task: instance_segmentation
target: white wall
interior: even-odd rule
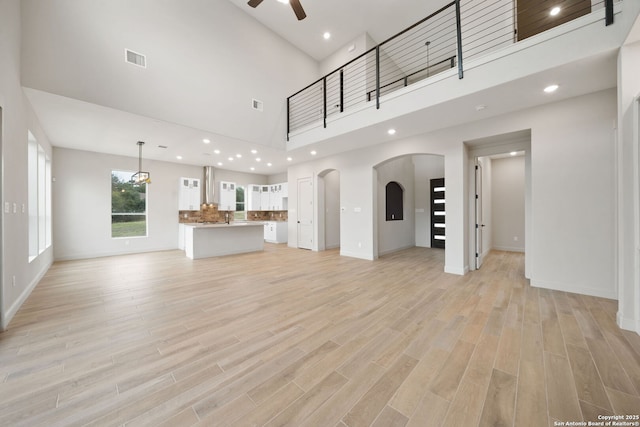
[[[340,171],[332,171],[324,176],[324,186],[325,236],[325,249],[331,249],[340,247]]]
[[[415,245],[421,247],[431,247],[431,209],[430,180],[445,177],[444,164],[444,158],[440,156],[426,155],[418,155],[413,157],[415,181],[414,180],[415,220]]]
[[[461,15],[463,58],[467,60],[488,52],[514,43],[514,30],[515,26],[514,19],[514,0],[486,0],[482,1],[462,1],[461,6]]]
[[[32,132],[49,157],[51,157],[51,146],[22,90],[20,83],[21,55],[20,0],[1,0],[0,5],[0,72],[0,107],[3,111],[2,136],[2,205],[9,203],[10,210],[8,214],[2,210],[2,266],[0,298],[0,329],[5,329],[13,316],[51,264],[54,250],[50,247],[29,264],[28,241],[28,181],[27,152],[28,130]],[[13,214],[13,203],[17,208]]]
[[[618,58],[618,141],[617,150],[618,174],[617,178],[618,188],[617,202],[618,210],[618,251],[619,255],[618,274],[618,297],[620,301],[618,309],[618,324],[622,327],[640,333],[640,204],[640,179],[638,175],[640,164],[639,146],[638,113],[639,109],[635,100],[640,94],[640,81],[637,76],[640,69],[640,42],[621,47]]]
[[[445,271],[462,274],[469,269],[469,219],[467,155],[464,142],[531,128],[531,179],[532,183],[531,255],[531,285],[611,298],[616,298],[615,275],[615,240],[614,173],[614,136],[612,125],[616,116],[616,90],[607,90],[599,92],[413,137],[396,140],[290,167],[289,172],[290,186],[301,176],[314,176],[318,170],[335,169],[341,170],[341,204],[344,208],[341,231],[341,254],[366,259],[375,259],[378,242],[374,226],[377,222],[378,192],[373,167],[385,161],[406,154],[435,154],[444,156],[447,187],[447,244],[445,252]],[[295,246],[297,231],[294,226],[297,214],[290,211],[289,244]],[[290,194],[290,206],[295,206],[296,194]],[[555,210],[556,214],[549,216],[549,210]]]
[[[111,239],[111,170],[137,170],[137,158],[117,156],[69,149],[55,148],[53,174],[55,180],[53,188],[54,208],[54,244],[56,260],[84,258],[150,251],[174,249],[178,248],[178,190],[180,177],[202,177],[202,167],[148,160],[144,161],[145,169],[150,172],[152,182],[148,189],[147,203],[148,237],[121,239]],[[224,175],[218,171],[216,176],[223,180]]]
[[[362,54],[376,45],[375,41],[366,33],[363,33],[355,39],[336,50],[334,53],[325,59],[319,64],[320,74],[323,76],[338,69],[338,68]],[[353,46],[353,50],[349,51],[350,46]]]
[[[228,1],[196,0],[183,1],[127,0],[82,0],[22,0],[24,35],[22,50],[23,71],[22,82],[25,86],[148,117],[274,147],[285,147],[286,107],[285,98],[319,77],[318,62],[260,23],[244,10]],[[132,67],[123,60],[125,47],[147,55],[148,68]],[[264,102],[264,110],[258,115],[251,107],[252,97]]]
[[[482,170],[482,197],[481,201],[482,205],[482,214],[481,225],[484,225],[480,229],[482,232],[482,246],[480,250],[483,258],[492,250],[493,241],[492,238],[493,230],[492,207],[493,192],[492,191],[492,161],[491,157],[478,157],[477,161]],[[474,228],[476,220],[475,206],[475,202],[471,202],[472,204],[470,211],[471,237],[474,246],[472,251],[475,256],[477,242]],[[473,177],[474,183],[469,185],[471,189],[475,186],[475,177]],[[473,194],[469,198],[474,199]],[[475,268],[473,265],[471,269]]]
[[[404,156],[386,162],[375,167],[377,178],[377,209],[378,255],[382,255],[415,246],[415,205],[414,198],[415,194],[414,185],[415,178],[413,161],[411,156]],[[386,185],[394,180],[403,188],[403,220],[386,221]]]
[[[152,182],[148,189],[147,203],[148,236],[124,239],[111,239],[111,204],[110,175],[112,170],[137,170],[137,158],[110,155],[78,150],[55,148],[53,174],[55,181],[53,186],[54,210],[54,254],[56,260],[87,258],[120,254],[173,249],[178,248],[178,190],[180,177],[203,178],[203,167],[150,160],[144,160],[144,168],[150,172]],[[219,169],[215,169],[215,181],[230,181],[242,186],[267,183],[267,176]]]
[[[492,226],[491,234],[492,248],[499,250],[521,252],[525,252],[525,156],[502,158],[491,160],[492,177],[490,181],[486,183],[490,185],[491,197]]]

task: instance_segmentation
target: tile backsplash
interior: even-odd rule
[[[198,211],[179,211],[179,223],[224,222],[225,222],[225,213],[229,212],[229,220],[234,221],[234,211],[220,211],[216,205],[201,205],[201,209]],[[249,211],[247,214],[247,220],[254,221],[288,221],[288,211]]]
[[[264,221],[288,221],[288,211],[247,211],[247,220]]]

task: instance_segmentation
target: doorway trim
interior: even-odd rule
[[[493,136],[465,142],[468,158],[468,169],[467,173],[468,181],[468,228],[473,232],[467,233],[468,263],[470,270],[476,270],[475,256],[476,252],[475,223],[475,194],[476,188],[475,175],[475,168],[478,157],[484,157],[518,151],[525,151],[525,277],[530,279],[532,274],[533,262],[531,247],[532,225],[532,177],[531,130],[513,132],[513,137],[509,138],[510,134]]]
[[[4,306],[4,214],[0,214],[0,331],[4,331],[7,327]],[[0,201],[4,201],[3,191],[4,193],[4,166],[3,143],[4,121],[3,108],[0,104]]]

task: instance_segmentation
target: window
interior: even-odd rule
[[[236,210],[234,213],[234,219],[239,220],[246,219],[245,202],[245,187],[243,186],[236,185]]]
[[[39,145],[33,134],[29,130],[28,135],[28,189],[29,239],[29,261],[33,260],[40,254],[52,245],[52,232],[51,173],[51,162],[42,146]]]
[[[147,184],[134,185],[130,181],[131,176],[135,172],[115,170],[111,172],[111,232],[112,238],[137,237],[147,237],[147,216],[146,212],[147,192]]]
[[[403,220],[403,188],[396,182],[392,181],[387,184],[385,189],[386,191],[386,221]]]

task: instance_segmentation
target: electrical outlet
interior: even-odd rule
[[[14,202],[13,205],[13,213],[16,214],[17,212],[17,203]]]

